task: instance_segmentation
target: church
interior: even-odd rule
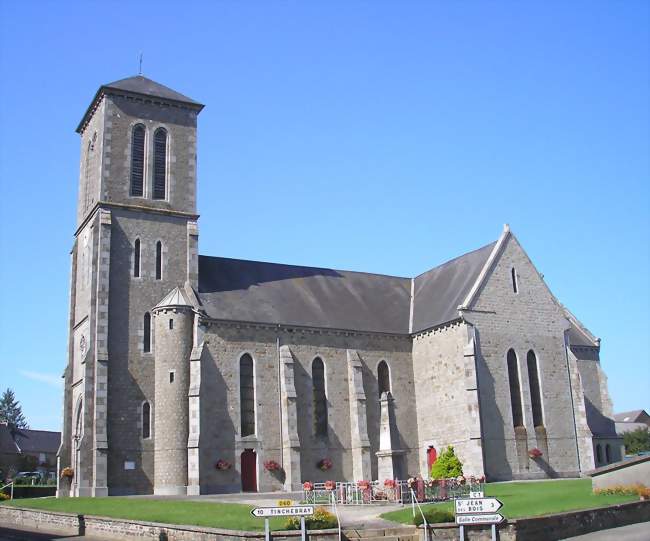
[[[462,461],[465,473],[498,480],[570,477],[622,458],[621,439],[616,435],[606,377],[599,362],[600,342],[553,294],[508,225],[495,234],[495,241],[411,278],[200,255],[196,193],[197,119],[204,105],[141,75],[100,86],[77,127],[81,140],[77,222],[71,254],[68,360],[64,375],[62,443],[58,452],[59,496],[98,496],[135,494],[188,495],[229,492],[299,490],[303,482],[403,479],[415,475],[426,477],[437,455],[450,444]]]

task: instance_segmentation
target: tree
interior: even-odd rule
[[[640,427],[632,431],[627,432],[623,434],[623,440],[627,454],[636,454],[643,451],[650,451],[650,431],[648,428]]]
[[[432,479],[445,479],[454,478],[463,475],[462,463],[455,454],[454,448],[450,445],[445,451],[444,450],[433,465],[432,464],[430,475]]]
[[[0,422],[5,422],[12,430],[27,429],[29,428],[26,420],[22,412],[20,404],[15,398],[14,392],[8,387],[0,399]]]

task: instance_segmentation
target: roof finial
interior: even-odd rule
[[[139,57],[139,70],[138,75],[141,76],[142,76],[142,70],[143,54],[141,50]]]

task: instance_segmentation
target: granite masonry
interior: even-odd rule
[[[199,255],[196,201],[196,119],[204,106],[141,75],[101,86],[80,122],[81,150],[77,229],[72,250],[68,364],[65,370],[64,421],[58,468],[71,467],[75,475],[59,480],[58,495],[157,494],[165,495],[299,489],[303,481],[382,479],[427,474],[437,454],[452,444],[468,473],[498,480],[572,476],[621,459],[621,441],[615,433],[606,381],[599,359],[600,342],[552,294],[538,271],[507,225],[496,241],[413,278],[249,261]]]

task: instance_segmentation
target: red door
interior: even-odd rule
[[[436,462],[437,458],[437,453],[436,449],[432,446],[430,446],[427,450],[427,455],[428,473],[430,473],[432,465]]]
[[[257,492],[257,459],[255,451],[252,449],[246,449],[241,455],[241,474],[242,490],[245,492]]]

